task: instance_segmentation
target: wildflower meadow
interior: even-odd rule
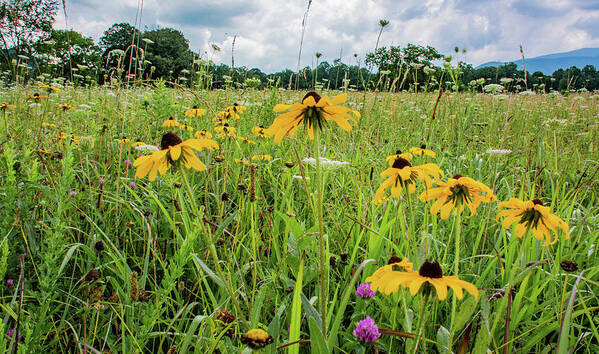
[[[540,352],[597,351],[597,316],[598,164],[598,96],[590,94],[503,95],[466,92],[395,93],[391,92],[289,91],[273,86],[263,89],[192,90],[158,81],[151,85],[132,87],[78,87],[50,82],[4,87],[0,94],[3,135],[0,152],[1,238],[0,255],[2,321],[0,350],[67,352],[316,352],[366,353],[371,352]]]

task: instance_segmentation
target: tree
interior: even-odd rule
[[[86,37],[76,31],[70,30],[53,30],[48,38],[38,41],[35,46],[36,55],[40,57],[40,64],[45,66],[45,72],[50,72],[56,69],[55,74],[62,76],[71,78],[73,70],[84,76],[91,75],[95,76],[101,67],[101,53],[100,49],[94,42],[92,38]]]
[[[3,0],[0,9],[0,39],[2,42],[2,52],[5,59],[9,62],[13,58],[19,55],[30,55],[32,51],[32,47],[33,43],[49,34],[52,29],[58,7],[58,0]]]
[[[180,31],[170,28],[163,28],[144,32],[143,37],[150,40],[152,44],[148,44],[145,55],[146,59],[151,62],[151,65],[155,67],[153,78],[161,77],[165,78],[178,77],[182,70],[186,69],[190,70],[193,59],[193,54],[189,49],[189,45],[188,41]]]
[[[127,23],[115,23],[105,31],[99,42],[100,46],[103,51],[102,56],[102,60],[105,66],[106,71],[116,70],[120,71],[126,68],[128,73],[133,74],[136,72],[136,68],[140,65],[139,60],[141,57],[141,52],[137,45],[142,33],[134,27]]]

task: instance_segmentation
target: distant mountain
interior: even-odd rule
[[[526,68],[528,72],[533,73],[537,71],[541,71],[546,75],[550,75],[555,71],[559,69],[566,69],[575,66],[581,69],[587,65],[593,65],[599,70],[599,48],[583,48],[576,50],[567,52],[550,54],[531,58],[525,58]],[[493,66],[500,66],[510,62],[505,62],[492,61],[479,65],[477,68]],[[510,61],[517,64],[519,70],[522,70],[522,60],[520,59]]]

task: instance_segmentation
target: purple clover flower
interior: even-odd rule
[[[7,333],[7,342],[10,342],[12,337],[13,337],[15,330],[13,327],[12,329],[8,330]],[[19,334],[17,334],[17,340],[21,340],[22,338],[23,337]]]
[[[10,288],[14,287],[14,280],[12,279],[7,279],[6,281],[6,285]]]
[[[77,195],[77,190],[76,192],[73,188],[70,192],[70,195],[74,197],[75,196]]]
[[[381,335],[377,326],[373,319],[368,316],[362,320],[357,322],[357,326],[353,333],[358,339],[365,343],[371,343],[376,341]]]
[[[374,297],[376,294],[376,292],[371,290],[370,285],[370,283],[361,283],[357,288],[355,295],[358,297],[366,299]]]
[[[105,183],[105,180],[102,178],[101,177],[98,181],[98,183],[102,185],[103,184]]]
[[[130,168],[132,167],[132,162],[128,159],[127,158],[124,162],[127,167]]]
[[[131,182],[129,185],[130,188],[132,189],[136,187],[136,183],[135,182]]]

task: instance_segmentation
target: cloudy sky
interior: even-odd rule
[[[340,57],[346,63],[355,64],[354,52],[362,62],[366,54],[374,49],[379,29],[379,19],[387,19],[390,23],[381,35],[380,46],[414,44],[431,45],[444,54],[451,54],[455,45],[468,51],[459,58],[475,65],[492,60],[507,61],[519,58],[519,45],[523,43],[525,54],[529,57],[588,47],[599,47],[599,0],[345,0],[313,0],[308,13],[300,66],[313,65],[315,52],[322,52],[322,59],[331,62]],[[138,23],[141,30],[162,27],[169,27],[181,30],[188,39],[192,50],[201,53],[202,57],[231,65],[231,49],[233,37],[237,36],[235,47],[235,66],[257,67],[268,73],[287,68],[296,69],[303,20],[308,4],[307,0],[144,0],[140,14],[141,0],[66,0],[66,20],[61,8],[55,28],[71,28],[97,40],[108,27],[117,22]],[[222,50],[214,53],[210,44],[217,44]]]

